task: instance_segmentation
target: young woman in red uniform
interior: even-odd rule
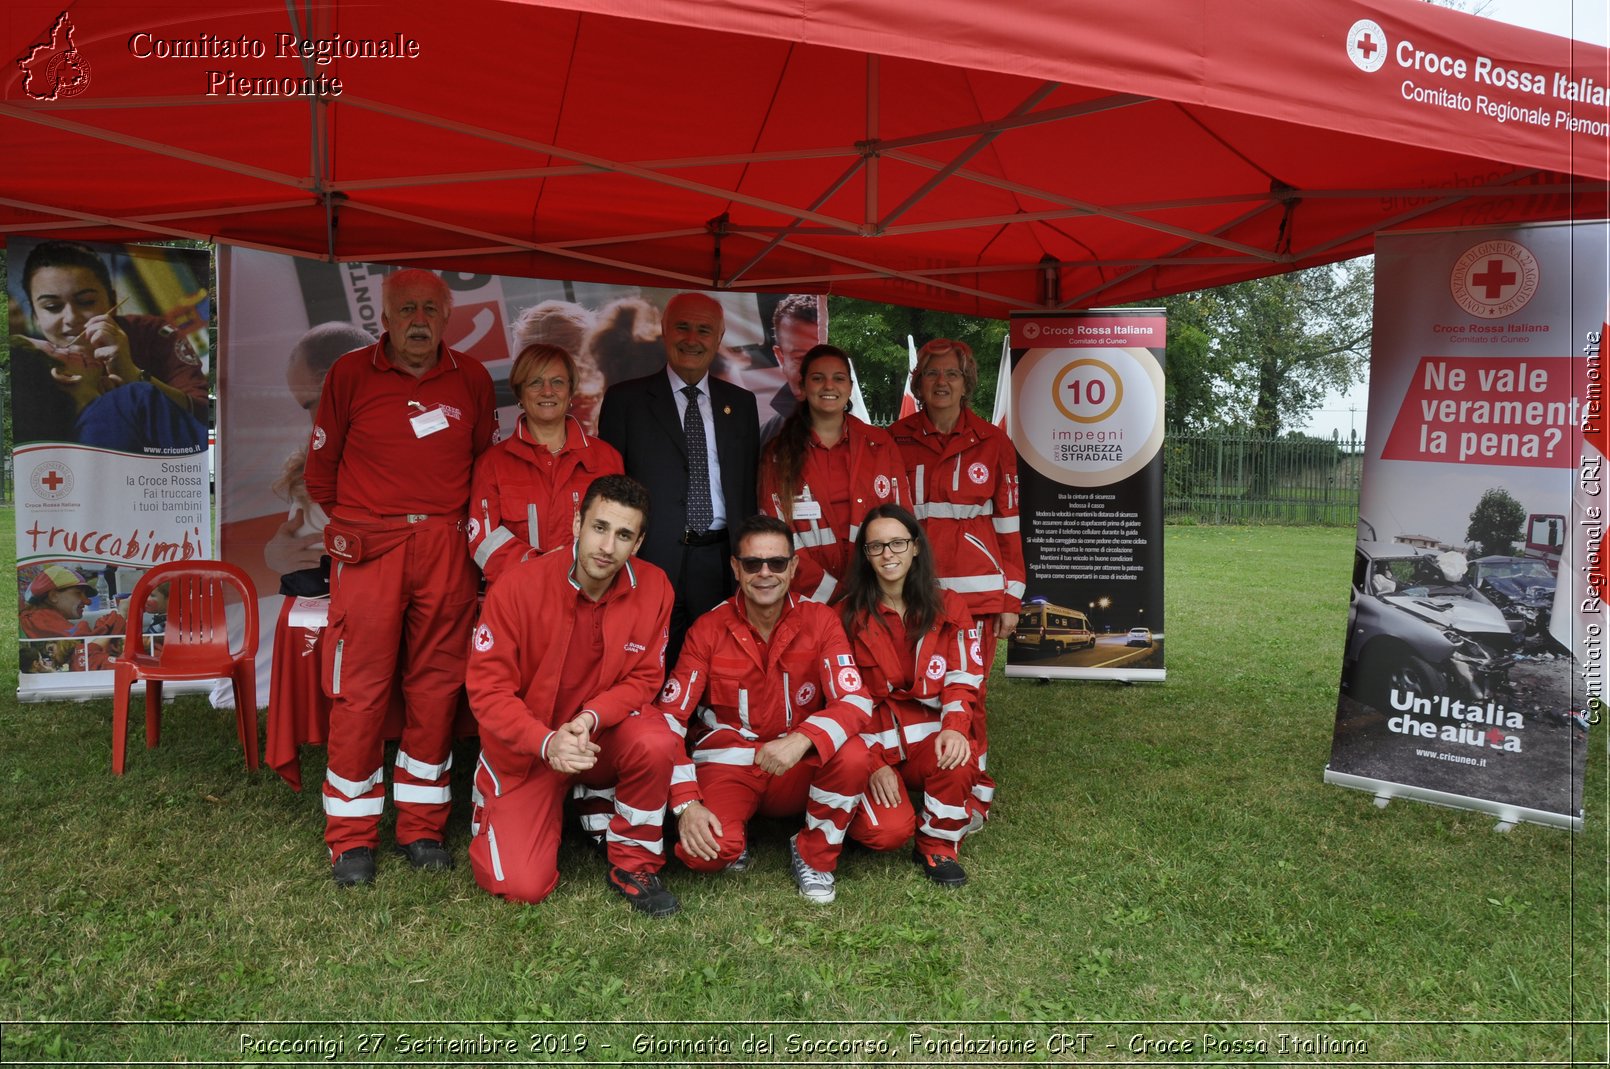
[[[840,612],[874,706],[869,730],[861,736],[868,744],[872,766],[863,807],[856,812],[851,834],[875,849],[896,850],[915,831],[914,858],[929,879],[945,887],[960,886],[967,878],[957,859],[957,846],[971,827],[971,798],[978,771],[969,735],[983,667],[978,635],[962,597],[938,586],[932,550],[915,516],[899,506],[883,505],[869,511],[860,530]],[[906,790],[921,791],[920,823]]]
[[[486,451],[476,464],[471,492],[468,531],[470,552],[490,584],[516,563],[572,544],[573,518],[589,484],[598,476],[623,473],[622,457],[610,444],[589,435],[569,411],[578,375],[575,359],[562,348],[537,342],[524,348],[510,371],[510,385],[524,413],[513,435]]]
[[[914,497],[913,514],[921,521],[934,550],[935,566],[942,587],[961,594],[981,631],[984,669],[971,740],[981,771],[974,793],[974,808],[985,818],[994,795],[994,782],[987,772],[986,692],[998,637],[1015,628],[1026,581],[1019,528],[1016,450],[1006,433],[971,411],[967,405],[979,378],[971,347],[956,341],[935,338],[920,348],[912,377],[912,391],[922,405],[919,411],[888,428],[902,454]]]
[[[869,509],[884,503],[909,504],[911,497],[902,459],[889,434],[849,414],[853,383],[848,355],[836,347],[818,344],[807,352],[799,364],[802,401],[785,420],[779,432],[763,449],[760,464],[758,505],[762,511],[791,525],[799,562],[793,592],[819,602],[835,601],[841,594],[860,519]]]

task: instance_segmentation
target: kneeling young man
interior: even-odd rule
[[[680,768],[670,792],[681,838],[675,852],[691,868],[701,871],[748,867],[746,822],[758,812],[771,817],[805,813],[805,827],[790,840],[791,868],[801,894],[816,903],[834,901],[834,873],[845,835],[868,780],[868,752],[860,737],[872,707],[837,614],[825,605],[790,595],[789,587],[796,568],[790,526],[773,517],[754,516],[738,527],[732,565],[740,593],[699,618],[689,631],[675,669],[659,697],[661,708],[684,723],[696,709],[708,731],[693,748],[693,769]]]
[[[657,917],[675,914],[680,903],[657,878],[665,860],[662,831],[671,771],[682,755],[682,740],[651,702],[664,674],[664,652],[673,591],[664,573],[650,563],[631,560],[642,541],[649,508],[648,490],[627,476],[610,474],[590,483],[575,519],[573,554],[551,553],[509,570],[490,588],[472,644],[466,684],[480,730],[483,750],[476,767],[470,860],[477,883],[489,892],[516,901],[539,902],[555,888],[564,798],[575,781],[591,787],[615,786],[615,801],[607,832],[608,885],[640,911]]]

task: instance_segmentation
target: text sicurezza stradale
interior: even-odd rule
[[[385,37],[358,38],[337,34],[321,38],[302,38],[290,33],[276,33],[265,39],[244,35],[228,37],[207,33],[181,38],[164,38],[144,30],[128,37],[128,50],[135,59],[202,61],[233,60],[288,60],[304,64],[304,73],[299,76],[266,74],[215,68],[203,71],[205,96],[338,97],[344,88],[341,78],[322,69],[337,60],[411,60],[419,58],[423,49],[418,41],[399,32]]]

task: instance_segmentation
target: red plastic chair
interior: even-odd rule
[[[116,776],[124,773],[131,689],[137,680],[146,682],[146,745],[149,750],[159,745],[163,682],[231,678],[233,686],[238,734],[249,770],[259,768],[254,669],[258,640],[257,595],[249,578],[239,567],[217,560],[188,560],[161,564],[144,573],[129,598],[123,658],[114,662],[115,682],[112,766]],[[144,607],[152,591],[165,583],[168,587],[167,627],[157,655],[145,654],[141,629]],[[231,586],[240,594],[245,612],[245,632],[241,649],[231,652],[225,621],[225,591]]]

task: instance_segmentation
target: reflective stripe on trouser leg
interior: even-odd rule
[[[477,884],[489,892],[516,902],[538,902],[547,896],[557,884],[559,876],[556,864],[561,828],[563,801],[571,778],[540,765],[524,780],[510,775],[495,775],[484,760],[477,764],[474,781],[481,802],[472,819],[476,830],[469,847],[470,864]]]
[[[983,631],[982,649],[984,664],[982,674],[984,682],[979,688],[979,702],[972,720],[972,746],[977,759],[977,776],[972,790],[974,807],[987,820],[994,797],[996,783],[987,771],[988,733],[986,699],[988,683],[995,659],[997,646],[997,625],[992,617],[981,624]]]
[[[473,621],[477,575],[472,559],[464,551],[461,533],[451,526],[439,525],[421,530],[386,557],[403,556],[407,603],[402,644],[406,658],[399,668],[406,715],[399,750],[412,761],[396,770],[397,842],[406,843],[421,839],[444,840],[451,806],[449,782],[453,723],[462,700],[467,642]]]
[[[841,851],[845,833],[860,803],[869,773],[869,756],[864,743],[856,736],[841,746],[827,762],[819,765],[811,776],[805,807],[805,827],[797,839],[800,856],[808,865],[820,871],[833,872]],[[820,761],[814,749],[801,764]]]
[[[333,694],[328,730],[328,771],[324,788],[326,820],[325,839],[333,857],[359,846],[378,846],[378,825],[384,804],[382,769],[385,722],[391,703],[405,613],[404,561],[400,548],[371,561],[344,565],[332,577],[330,620],[324,639],[326,693],[330,693],[335,648],[342,651],[340,690]],[[338,784],[365,784],[359,795],[350,795]]]
[[[573,788],[571,796],[578,814],[581,826],[588,837],[601,845],[604,836],[615,813],[615,790],[613,786],[603,787],[591,787],[583,783],[577,783]]]
[[[606,849],[611,864],[627,871],[656,872],[666,863],[663,832],[672,768],[684,756],[683,742],[659,715],[641,715],[633,713],[618,724],[599,733],[596,740],[600,748],[598,764],[576,778],[591,788],[614,781],[614,803],[606,834]]]

